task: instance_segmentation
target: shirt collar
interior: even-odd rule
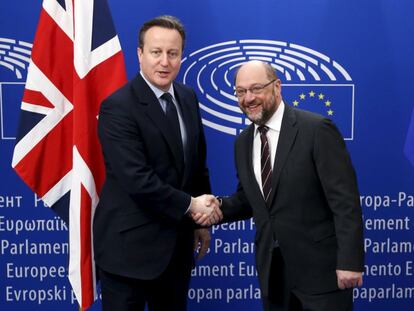
[[[141,70],[140,73],[142,77],[146,82],[150,88],[154,93],[158,99],[166,92],[162,90],[153,85],[152,83],[148,81],[142,72]],[[174,99],[175,100],[174,90],[173,85],[173,83],[172,82],[168,91],[168,92]]]
[[[285,103],[284,105],[283,99],[280,103],[278,108],[277,109],[271,117],[265,124],[271,130],[275,131],[280,132],[281,128],[282,121],[285,108]],[[256,136],[258,132],[259,134],[258,127],[259,127],[256,123],[255,125],[255,134]]]

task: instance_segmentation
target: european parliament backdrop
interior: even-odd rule
[[[238,108],[232,85],[234,70],[246,60],[257,59],[268,61],[278,70],[282,83],[282,94],[287,104],[319,113],[330,118],[337,124],[345,139],[357,172],[364,218],[364,244],[366,255],[363,287],[354,289],[355,310],[398,311],[414,310],[414,163],[414,3],[410,0],[325,0],[189,1],[153,0],[149,1],[109,0],[112,15],[125,57],[128,78],[132,78],[139,70],[136,53],[138,29],[144,21],[164,13],[178,16],[185,25],[188,34],[179,80],[195,88],[199,99],[208,145],[208,163],[215,195],[230,195],[236,190],[236,176],[233,161],[233,142],[248,122]],[[41,1],[18,0],[11,1],[1,0],[0,8],[0,310],[78,310],[67,278],[68,250],[68,228],[18,177],[11,167],[11,163],[28,63],[41,8]],[[261,310],[261,305],[254,259],[254,221],[246,221],[212,227],[209,254],[194,268],[189,297],[189,310]],[[99,300],[90,310],[100,310]]]

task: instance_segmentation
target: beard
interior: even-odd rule
[[[246,110],[248,109],[243,108],[242,110],[250,121],[260,126],[260,125],[264,125],[272,116],[276,110],[278,105],[277,104],[274,94],[272,94],[272,95],[268,102],[263,103],[261,107],[262,107],[262,111],[255,113],[251,113]]]

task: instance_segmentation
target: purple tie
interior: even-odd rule
[[[267,126],[262,125],[258,127],[260,133],[261,143],[261,168],[262,188],[265,201],[267,202],[269,198],[272,191],[271,181],[272,175],[272,170],[270,154],[268,140],[266,135],[269,129]]]

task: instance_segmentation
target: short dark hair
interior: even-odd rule
[[[139,44],[139,48],[143,49],[144,45],[144,39],[146,31],[151,28],[156,26],[169,29],[174,29],[178,31],[182,39],[182,51],[184,50],[185,42],[185,30],[183,25],[179,19],[173,16],[169,15],[162,15],[148,21],[144,23],[139,32],[139,39],[138,37]]]
[[[276,70],[272,67],[270,63],[262,61],[261,62],[265,69],[266,75],[269,80],[277,80],[278,78],[278,76]],[[241,64],[236,70],[234,74],[234,85],[236,82],[237,76],[240,69],[244,64]]]

